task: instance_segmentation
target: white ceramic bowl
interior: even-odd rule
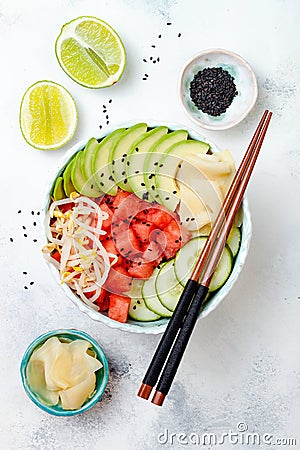
[[[181,103],[190,119],[203,128],[214,130],[223,130],[232,127],[242,121],[247,115],[253,107],[257,98],[257,83],[255,75],[249,64],[240,56],[232,52],[220,49],[210,49],[201,52],[189,60],[184,66],[180,74],[179,87],[179,98]],[[234,78],[238,94],[233,100],[226,112],[216,117],[211,116],[198,109],[191,99],[190,94],[190,84],[196,74],[201,70],[210,67],[221,67],[230,73]]]
[[[112,328],[130,332],[149,334],[158,334],[164,332],[168,321],[166,318],[153,322],[141,322],[130,320],[126,323],[120,323],[109,318],[105,315],[92,309],[88,306],[65,284],[61,284],[60,275],[57,269],[51,264],[46,262],[57,283],[61,286],[67,296],[80,310],[88,315],[92,319],[103,323]],[[230,276],[224,286],[214,294],[208,302],[204,306],[198,318],[204,318],[217,307],[229,292],[236,281],[241,271],[247,256],[250,243],[252,226],[251,225],[251,218],[246,198],[243,202],[243,221],[241,246],[238,254],[235,260],[235,264]],[[43,207],[45,229],[46,227],[46,213],[49,206],[50,196],[56,179],[62,172],[73,155],[85,147],[86,142],[80,142],[68,151],[59,165],[54,172],[47,187]],[[157,124],[150,121],[146,121],[149,127],[154,127],[160,125],[165,125],[171,130],[186,129],[192,139],[204,141],[209,143],[213,152],[217,152],[220,150],[214,144],[190,128],[176,124],[161,123]],[[107,130],[97,138],[102,138],[117,128],[132,126],[135,122],[119,124],[113,128]],[[44,237],[44,243],[47,244],[46,231]]]

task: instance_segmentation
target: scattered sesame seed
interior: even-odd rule
[[[153,60],[153,64],[154,64],[158,61],[155,60]]]
[[[18,214],[22,213],[21,212],[21,210],[18,210]]]
[[[155,45],[151,45],[152,48],[156,48],[156,46]]]
[[[27,272],[25,271],[22,272],[24,273],[22,274],[27,275]]]
[[[103,113],[106,113],[108,111],[105,109],[103,109]]]
[[[150,58],[151,62],[153,59],[152,55]]]
[[[110,105],[112,103],[112,99],[110,99],[109,101]]]
[[[178,33],[178,37],[181,37],[181,33]]]
[[[167,22],[169,23],[167,23],[165,24],[169,26],[173,24],[171,22]]]
[[[31,211],[31,214],[34,215],[34,211]]]
[[[158,56],[156,61],[159,62],[160,60],[160,58]]]
[[[106,109],[106,105],[103,104],[103,109]]]
[[[11,237],[10,236],[10,241],[13,242],[13,238]]]
[[[34,283],[34,281],[32,281],[28,284],[33,285]]]
[[[99,125],[99,128],[102,129],[102,125]]]
[[[159,39],[162,37],[160,33],[158,36]]]
[[[29,288],[27,286],[23,286],[25,287],[23,288],[27,290]]]
[[[33,239],[33,242],[37,242],[37,239]]]
[[[143,62],[147,63],[147,61],[144,57]]]
[[[28,237],[28,235],[26,234],[24,234],[24,237]]]
[[[106,119],[109,119],[109,117],[110,116],[106,115]]]
[[[37,224],[34,220],[33,225],[34,226],[38,225]]]
[[[38,210],[37,215],[40,215],[40,212]]]
[[[106,123],[108,126],[109,122],[108,119]]]

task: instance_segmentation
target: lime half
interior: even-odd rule
[[[27,143],[36,148],[42,150],[52,150],[57,149],[67,143],[72,137],[75,131],[77,123],[77,111],[75,103],[70,93],[62,86],[51,81],[39,81],[28,88],[23,97],[20,108],[20,125],[22,133]]]
[[[119,80],[124,70],[126,62],[126,55],[123,43],[117,33],[105,22],[95,17],[88,16],[75,19],[67,23],[62,27],[61,32],[56,41],[55,48],[57,59],[62,68],[73,80],[82,85],[89,88],[99,88],[111,86]]]

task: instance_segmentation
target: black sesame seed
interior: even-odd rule
[[[103,113],[106,113],[108,111],[105,109],[103,109]]]
[[[104,183],[102,182],[99,183],[101,184],[99,185],[104,186]]]
[[[143,81],[147,81],[147,78],[143,77],[142,79]]]
[[[195,221],[195,218],[193,217],[189,220],[194,221]]]
[[[130,161],[128,161],[126,163],[128,167],[130,165]]]
[[[145,200],[148,200],[149,193],[147,192],[145,193],[144,193],[142,197],[144,201]]]
[[[136,309],[136,305],[134,305],[133,307],[134,311]]]
[[[33,239],[33,242],[37,242],[37,239]]]
[[[124,184],[127,184],[127,181],[129,180],[125,179],[124,178],[124,182],[123,180]]]
[[[152,61],[153,59],[152,55],[149,59]]]
[[[163,166],[163,164],[161,164],[160,163],[159,168],[162,168]]]
[[[178,193],[177,192],[175,189],[173,192],[174,195]]]
[[[158,164],[158,162],[156,162],[155,161],[154,166],[157,166]]]
[[[141,186],[145,187],[145,182],[144,184],[142,181]]]
[[[28,235],[26,234],[24,234],[24,237],[28,237]]]
[[[32,281],[28,284],[33,285],[34,283],[34,281]]]
[[[110,181],[114,181],[114,179],[110,174],[109,179]]]
[[[160,61],[160,57],[157,57],[157,60],[155,61],[159,62]]]
[[[106,115],[106,119],[109,119],[109,117],[110,116]]]
[[[24,273],[22,274],[27,275],[27,272],[25,271],[22,272]]]
[[[31,214],[34,215],[34,211],[31,211]]]
[[[138,263],[138,266],[141,266],[142,264],[142,262],[140,260]]]
[[[136,170],[135,173],[138,174],[139,174],[139,170]]]
[[[110,99],[109,101],[110,105],[112,103],[112,99]]]
[[[159,33],[158,38],[161,38],[161,34],[160,35]]]
[[[11,237],[10,236],[10,241],[13,242],[13,238]]]
[[[18,214],[22,213],[21,212],[21,210],[18,210]]]
[[[136,303],[141,304],[141,301],[139,300],[136,301],[138,302]]]
[[[33,225],[34,226],[38,225],[37,224],[34,220]]]
[[[178,33],[178,37],[181,37],[181,33]]]
[[[170,22],[169,22],[165,25],[169,25],[168,26],[173,24]]]
[[[106,109],[106,105],[103,105],[103,108]]]
[[[166,201],[170,199],[169,197],[165,197],[165,199]]]
[[[37,215],[40,215],[40,212],[38,210]]]
[[[102,129],[102,125],[99,125],[99,129]]]
[[[155,45],[151,45],[152,48],[156,48],[156,46]]]
[[[122,164],[125,160],[125,159],[124,156],[121,160]]]
[[[122,155],[124,158],[127,156],[127,153],[126,153]]]
[[[124,175],[127,173],[124,171],[123,170],[121,174]]]
[[[155,60],[153,60],[153,64],[156,64],[157,61]]]
[[[29,288],[27,286],[23,286],[25,287],[23,288],[27,290]]]
[[[90,187],[92,188],[90,189],[93,189],[94,185],[92,183]]]
[[[116,164],[115,163],[114,159],[112,162],[112,165]]]
[[[109,123],[108,119],[106,122],[107,126]]]
[[[144,57],[143,61],[146,63],[147,61]]]

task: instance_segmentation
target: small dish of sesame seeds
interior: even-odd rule
[[[224,130],[232,127],[242,121],[247,115],[253,107],[257,98],[257,83],[255,75],[249,64],[240,56],[230,51],[219,49],[211,49],[203,51],[192,58],[185,64],[180,75],[179,88],[179,98],[188,116],[202,128],[214,130]]]

